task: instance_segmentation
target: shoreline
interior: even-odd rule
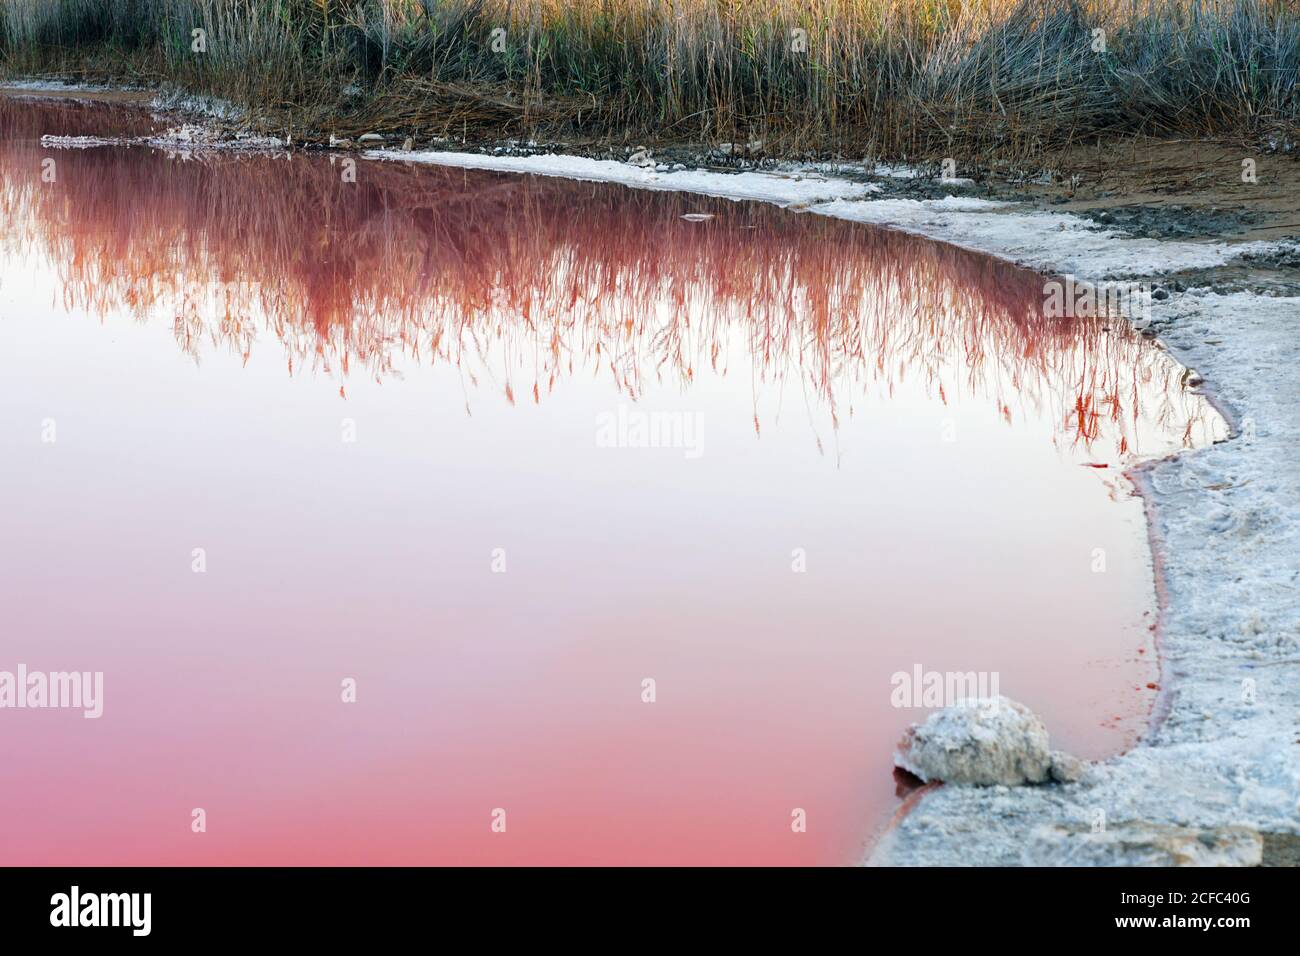
[[[1146,736],[1126,753],[1092,765],[1079,783],[1021,788],[938,786],[900,813],[863,862],[872,865],[1007,865],[1066,861],[1087,838],[1098,808],[1112,825],[1220,828],[1243,825],[1269,835],[1300,835],[1300,756],[1293,722],[1300,703],[1300,575],[1285,543],[1300,527],[1300,441],[1289,431],[1300,389],[1300,340],[1292,325],[1300,310],[1300,243],[1279,239],[1178,239],[1126,234],[1073,212],[972,195],[956,182],[940,196],[910,199],[899,185],[918,177],[847,178],[810,164],[760,171],[663,170],[585,157],[372,150],[359,154],[365,160],[431,163],[614,182],[633,188],[668,189],[753,201],[909,232],[990,255],[1048,274],[1069,274],[1090,282],[1121,279],[1152,281],[1167,293],[1152,304],[1152,331],[1173,358],[1205,379],[1201,386],[1230,426],[1230,439],[1201,449],[1137,463],[1124,472],[1144,502],[1156,597],[1156,646],[1162,684]],[[1253,700],[1245,701],[1245,680],[1252,680]],[[1256,270],[1244,265],[1252,255],[1264,264]]]
[[[864,861],[868,865],[1005,865],[1025,862],[1019,851],[1032,854],[1035,838],[1057,840],[1053,827],[1088,825],[1099,805],[1114,825],[1245,826],[1285,834],[1300,833],[1295,804],[1300,796],[1300,758],[1293,756],[1268,780],[1285,795],[1262,810],[1229,814],[1224,807],[1247,794],[1228,774],[1204,773],[1201,786],[1217,792],[1218,806],[1203,804],[1200,794],[1153,793],[1125,774],[1177,780],[1187,757],[1183,735],[1173,726],[1184,693],[1201,689],[1175,666],[1197,652],[1195,636],[1186,632],[1185,582],[1169,580],[1179,570],[1171,557],[1193,525],[1193,509],[1160,492],[1165,473],[1217,449],[1234,448],[1241,436],[1241,402],[1215,387],[1220,377],[1212,362],[1201,361],[1180,340],[1170,315],[1187,304],[1226,319],[1229,302],[1197,303],[1205,286],[1174,292],[1152,307],[1159,341],[1181,365],[1202,374],[1230,428],[1230,439],[1202,449],[1135,464],[1130,482],[1144,501],[1156,597],[1157,642],[1161,689],[1147,735],[1127,752],[1093,765],[1080,783],[1009,789],[946,785],[927,792],[882,833]],[[1232,245],[1121,237],[1108,231],[1101,241],[1078,216],[1025,211],[1013,204],[952,196],[937,200],[890,200],[849,180],[829,178],[821,184],[752,172],[743,187],[686,171],[653,173],[629,165],[561,157],[483,157],[470,154],[376,152],[362,155],[380,161],[422,162],[616,182],[635,188],[673,189],[776,203],[787,208],[898,229],[996,256],[1045,273],[1068,273],[1093,282],[1122,278],[1155,280],[1193,268],[1212,270],[1230,264],[1248,252],[1265,253],[1286,242],[1258,241]],[[1259,308],[1273,315],[1275,324],[1266,334],[1284,336],[1288,314],[1300,314],[1300,297],[1277,298],[1237,292],[1260,302],[1244,303],[1249,311]],[[1227,736],[1209,744],[1210,762],[1232,762],[1242,771],[1267,769],[1248,746],[1238,749]],[[1286,714],[1269,714],[1281,718],[1264,732],[1245,737],[1248,745],[1281,729]],[[1062,860],[1069,848],[1046,848],[1047,859]],[[1001,834],[980,833],[981,824],[1003,825]],[[1019,234],[1022,229],[1036,239],[1031,252]],[[1213,585],[1207,574],[1190,586]],[[977,840],[953,839],[963,833],[980,834]],[[1274,696],[1299,701],[1300,691]],[[1239,552],[1216,556],[1241,561]],[[1290,381],[1300,384],[1294,363]],[[1086,833],[1065,838],[1087,841]]]

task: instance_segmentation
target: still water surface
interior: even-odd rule
[[[142,146],[42,149],[40,136],[142,133],[156,121],[128,107],[0,99],[0,669],[104,671],[104,712],[0,710],[0,862],[17,864],[850,863],[898,806],[890,752],[901,730],[928,711],[891,706],[892,674],[923,670],[996,672],[1000,690],[1044,714],[1057,745],[1092,758],[1123,750],[1141,733],[1154,696],[1152,584],[1142,508],[1118,472],[1127,463],[1221,436],[1222,425],[1163,352],[1113,322],[1042,318],[1042,279],[985,258],[915,238],[764,206],[613,186],[367,162],[350,184],[327,157],[168,153]],[[191,810],[202,807],[208,832],[191,833]],[[807,833],[791,832],[794,809],[806,811]],[[344,680],[356,680],[356,703],[341,702]]]

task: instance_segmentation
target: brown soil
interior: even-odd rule
[[[1077,149],[1044,162],[1045,167],[1060,170],[1059,180],[1050,185],[1023,184],[1013,187],[1021,197],[1071,213],[1110,213],[1120,227],[1128,226],[1126,209],[1165,209],[1183,214],[1187,237],[1198,235],[1245,239],[1273,239],[1300,234],[1300,154],[1262,151],[1257,147],[1229,141],[1160,140],[1142,138]],[[1255,182],[1243,182],[1243,160],[1254,160]]]

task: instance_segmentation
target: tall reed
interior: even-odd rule
[[[343,132],[381,126],[444,133],[729,141],[769,140],[768,150],[865,150],[911,154],[962,148],[1031,149],[1080,137],[1132,132],[1202,134],[1295,130],[1300,121],[1300,7],[1290,0],[566,0],[8,0],[0,19],[0,65],[8,72],[132,73],[227,97],[275,123],[326,124]],[[205,52],[195,52],[194,30],[203,30]]]

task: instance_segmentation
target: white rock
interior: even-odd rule
[[[1061,751],[1052,751],[1051,756],[1050,774],[1053,780],[1060,782],[1075,782],[1081,779],[1085,770],[1084,762],[1073,756]]]
[[[940,780],[951,783],[1014,786],[1029,783],[1042,783],[1052,779],[1076,779],[1082,772],[1082,763],[1067,755],[1050,751],[1047,730],[1042,720],[1022,704],[1001,696],[961,702],[930,715],[924,723],[910,727],[900,742],[895,755],[895,764],[926,781]]]

